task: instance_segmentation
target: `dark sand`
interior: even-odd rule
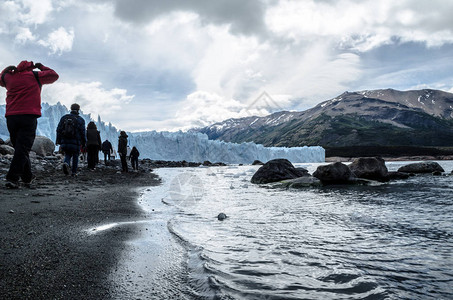
[[[113,297],[115,288],[110,281],[109,275],[116,267],[126,242],[138,234],[138,225],[119,226],[99,234],[88,234],[88,231],[97,226],[115,222],[132,222],[145,219],[145,214],[136,203],[141,188],[159,184],[159,180],[149,169],[145,172],[118,174],[116,168],[101,168],[94,171],[82,170],[78,177],[65,176],[59,167],[54,167],[36,173],[37,179],[31,188],[22,187],[17,190],[6,189],[1,181],[0,196],[0,299],[107,299]]]

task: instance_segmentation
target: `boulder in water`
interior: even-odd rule
[[[286,159],[275,159],[269,161],[258,169],[256,173],[252,176],[251,182],[257,184],[262,184],[276,182],[288,179],[292,179],[300,177],[306,176],[306,173],[296,169],[291,162]]]
[[[254,160],[252,164],[253,165],[264,165],[264,163],[259,160]]]
[[[388,172],[388,176],[389,180],[396,180],[407,179],[411,176],[410,175],[409,173],[400,172],[390,171],[392,172]]]
[[[320,165],[317,169],[312,175],[317,178],[324,184],[340,184],[355,183],[357,179],[354,173],[350,170],[348,166],[340,162],[330,164],[321,166]]]
[[[384,182],[389,180],[388,175],[388,170],[383,159],[379,157],[367,157],[363,158],[358,158],[353,161],[348,167],[358,178],[362,178]]]
[[[38,155],[43,157],[47,156],[52,155],[55,150],[55,144],[49,138],[42,136],[36,136],[32,147],[32,151],[33,151]]]
[[[294,189],[301,189],[311,187],[318,187],[322,185],[321,181],[318,179],[312,176],[303,176],[305,177],[301,177],[282,181],[280,185],[275,187],[291,188]]]
[[[398,172],[411,173],[426,173],[441,172],[445,172],[443,168],[436,162],[428,161],[429,162],[425,162],[413,163],[403,166],[398,169]]]
[[[218,219],[218,220],[222,221],[228,218],[226,214],[224,213],[219,213],[217,217]]]

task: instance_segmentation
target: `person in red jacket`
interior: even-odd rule
[[[35,177],[32,173],[29,153],[32,147],[36,134],[37,120],[41,115],[41,89],[43,84],[50,84],[56,81],[60,77],[55,71],[39,63],[34,64],[32,61],[21,61],[17,67],[11,66],[4,69],[0,74],[0,86],[5,87],[7,91],[6,96],[6,111],[5,115],[11,142],[15,150],[13,158],[11,162],[10,168],[6,176],[6,186],[10,188],[18,188],[19,179],[22,179],[23,183],[30,184]],[[41,71],[34,71],[35,67]]]

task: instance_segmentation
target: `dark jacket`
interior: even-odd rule
[[[0,73],[0,86],[7,88],[6,107],[6,111],[5,116],[16,115],[23,115],[25,114],[41,116],[41,89],[40,84],[50,84],[56,81],[59,77],[55,71],[42,65],[40,67],[40,71],[35,73],[39,80],[39,83],[33,73],[35,66],[33,62],[29,61],[22,61],[14,71],[7,68]]]
[[[130,156],[131,159],[138,158],[140,154],[138,150],[136,149],[138,148],[133,147],[131,151]]]
[[[97,146],[98,150],[102,149],[101,148],[101,142],[100,133],[97,129],[93,128],[88,128],[86,132],[87,140],[87,146]]]
[[[83,118],[78,115],[80,114],[76,111],[71,111],[71,113],[63,116],[60,120],[57,129],[56,145],[61,145],[62,150],[67,151],[79,151],[81,146],[85,147],[86,143],[85,122]],[[70,117],[75,118],[76,122],[76,133],[75,137],[71,138],[67,138],[63,137],[63,126],[65,119]]]
[[[121,131],[121,133],[119,137],[118,144],[118,153],[123,155],[127,155],[127,134],[123,131]]]
[[[102,143],[102,151],[107,153],[111,153],[109,152],[113,151],[113,149],[112,144],[107,140]]]

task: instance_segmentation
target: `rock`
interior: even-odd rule
[[[0,154],[5,155],[14,155],[14,148],[8,145],[4,144],[0,145]]]
[[[275,159],[269,161],[258,169],[256,173],[252,176],[251,182],[257,184],[262,184],[267,183],[276,182],[288,179],[292,179],[305,176],[307,174],[298,170],[293,166],[291,162],[286,159]]]
[[[218,220],[222,221],[228,218],[226,214],[224,213],[219,213],[218,217],[217,215]]]
[[[296,170],[297,170],[304,174],[303,176],[310,176],[310,175],[306,169],[301,167],[297,167]]]
[[[5,144],[4,140],[0,138],[0,145],[1,145]]]
[[[414,163],[403,166],[398,169],[398,172],[411,173],[432,173],[437,171],[440,172],[445,172],[443,168],[436,162],[428,161],[430,162],[424,162]]]
[[[301,177],[293,179],[285,180],[280,183],[281,184],[275,187],[283,187],[296,189],[300,189],[310,187],[317,187],[322,185],[321,181],[318,179],[314,177],[310,176],[304,176],[306,177]]]
[[[388,170],[383,159],[379,157],[367,157],[363,158],[357,158],[348,166],[350,170],[354,173],[356,177],[385,182],[389,180],[388,175]]]
[[[259,160],[254,160],[252,164],[253,165],[264,165],[264,163]]]
[[[431,174],[434,176],[441,176],[442,174],[443,173],[439,171],[435,171]]]
[[[410,174],[401,172],[390,171],[392,172],[388,172],[388,178],[389,180],[393,180],[408,179],[410,176]]]
[[[13,147],[13,146],[9,138],[3,142],[5,143],[5,144],[9,146]]]
[[[203,164],[203,166],[212,166],[212,163],[209,161],[204,161]]]
[[[354,173],[350,170],[348,166],[340,162],[335,163],[321,166],[320,165],[314,173],[313,176],[317,178],[324,184],[338,184],[355,183],[357,179]]]
[[[49,138],[42,136],[36,136],[35,140],[32,147],[32,151],[36,152],[36,154],[43,157],[52,155],[55,150],[55,144]]]

